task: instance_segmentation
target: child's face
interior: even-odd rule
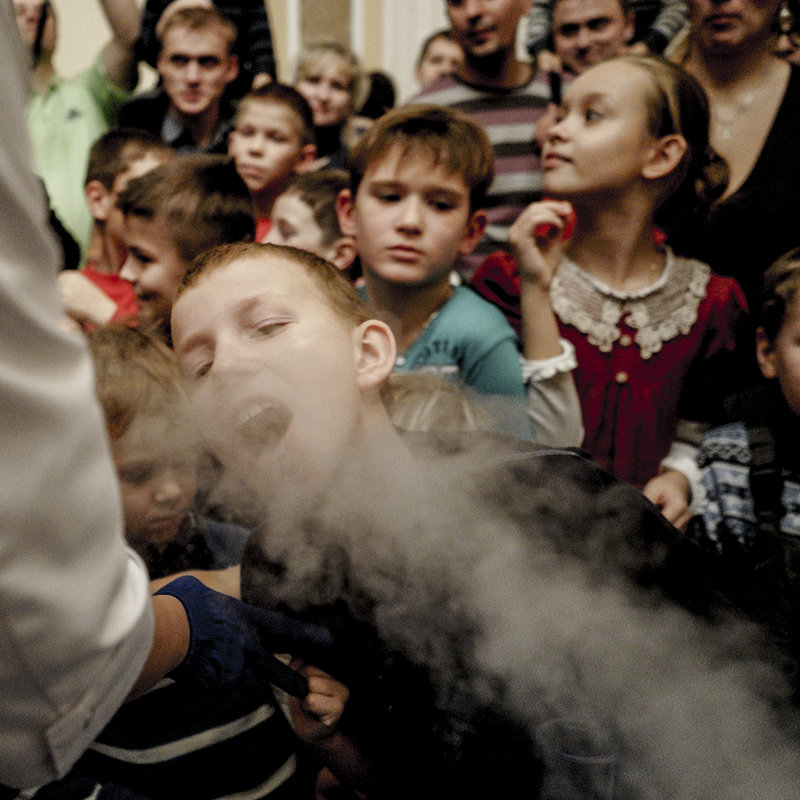
[[[273,481],[296,486],[311,496],[334,475],[357,433],[361,404],[358,385],[358,328],[344,321],[329,305],[303,267],[272,254],[244,258],[202,277],[199,283],[182,293],[174,305],[171,328],[176,355],[192,401],[211,443],[224,463],[264,482],[260,488],[267,492]]]
[[[416,75],[418,81],[422,87],[427,87],[443,77],[457,72],[464,61],[464,55],[461,46],[453,40],[444,37],[440,37],[433,40],[429,45],[418,67]]]
[[[762,373],[768,379],[777,379],[786,402],[795,415],[800,416],[800,301],[796,299],[788,305],[785,319],[779,330],[774,342],[769,342],[760,329],[757,341],[757,355]]]
[[[342,229],[355,236],[358,253],[365,273],[388,283],[406,286],[425,286],[447,280],[458,256],[470,253],[480,239],[484,220],[482,212],[471,213],[469,189],[461,177],[448,171],[442,163],[435,164],[432,155],[415,151],[404,153],[400,145],[395,145],[366,170],[355,197],[345,212]]]
[[[109,208],[106,221],[106,234],[114,245],[123,249],[125,245],[125,236],[124,232],[125,218],[121,211],[116,204],[118,198],[132,180],[145,174],[167,160],[152,153],[145,153],[142,157],[134,161],[122,172],[116,176],[109,197]]]
[[[320,127],[336,125],[343,122],[350,112],[352,95],[352,76],[349,65],[342,59],[336,56],[332,56],[307,64],[295,88],[305,97],[312,109],[314,125]]]
[[[656,140],[649,132],[647,116],[649,83],[647,73],[633,65],[610,61],[596,65],[575,79],[566,93],[558,121],[551,129],[542,150],[543,190],[559,197],[574,199],[584,194],[602,195],[610,191],[617,193],[642,179],[644,169],[653,154]]]
[[[271,216],[272,225],[264,242],[274,244],[295,247],[315,254],[326,259],[328,248],[324,242],[324,233],[315,220],[312,209],[296,192],[286,191],[276,199]]]
[[[112,451],[119,479],[124,509],[126,536],[132,543],[165,544],[175,538],[194,500],[196,489],[196,454],[193,450],[180,457],[180,453],[159,443],[162,425],[140,417],[136,419],[123,436],[112,443]]]
[[[234,158],[237,170],[252,193],[257,194],[265,191],[276,195],[305,160],[303,146],[298,129],[299,122],[294,112],[280,104],[249,101],[239,111],[235,129],[229,136],[228,153]]]
[[[119,275],[132,284],[137,297],[140,322],[144,325],[168,319],[172,302],[188,265],[180,255],[173,241],[173,235],[167,223],[162,219],[144,219],[131,214],[125,218],[124,239],[127,250],[127,257]]]

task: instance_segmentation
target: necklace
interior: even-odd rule
[[[732,135],[732,129],[735,122],[753,103],[757,96],[767,83],[772,74],[772,70],[768,68],[756,85],[742,95],[732,110],[727,113],[723,114],[712,103],[710,108],[711,116],[717,126],[721,140],[730,140]]]

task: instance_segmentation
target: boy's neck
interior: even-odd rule
[[[86,251],[86,263],[91,265],[96,273],[114,275],[119,274],[127,255],[124,246],[118,244],[105,234],[103,226],[96,222],[92,229]]]
[[[180,122],[189,133],[196,146],[202,150],[211,144],[217,131],[220,118],[220,110],[218,105],[201,114],[195,115],[186,115],[179,112],[173,107],[173,113]]]
[[[426,286],[406,286],[382,280],[366,268],[364,274],[364,281],[367,293],[367,304],[370,310],[389,324],[396,339],[399,353],[404,353],[416,340],[425,328],[434,314],[440,310],[453,294],[453,289],[448,275],[445,279]]]
[[[282,182],[280,186],[275,187],[269,186],[258,192],[251,192],[251,195],[257,219],[270,218],[277,197],[282,193],[285,187],[285,182]]]

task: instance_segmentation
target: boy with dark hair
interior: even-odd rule
[[[276,199],[293,175],[301,174],[311,169],[316,158],[312,112],[305,98],[294,87],[273,83],[254,90],[243,97],[238,106],[233,127],[228,139],[228,154],[234,158],[237,170],[250,190],[257,218],[256,241],[262,241],[270,229],[272,209]]]
[[[229,157],[196,154],[177,157],[131,182],[117,201],[125,219],[125,239],[128,255],[119,275],[132,283],[136,294],[141,325],[161,327],[165,333],[172,301],[187,268],[199,254],[219,244],[253,240],[255,224],[250,193]]]
[[[498,310],[466,286],[454,286],[453,273],[459,256],[469,255],[481,239],[486,223],[486,195],[495,173],[489,136],[465,114],[444,107],[421,105],[397,109],[378,119],[354,149],[351,159],[351,188],[341,194],[339,202],[340,228],[355,239],[363,276],[365,300],[373,315],[392,319],[399,352],[397,371],[434,370],[456,378],[481,395],[505,396],[510,402],[502,404],[502,429],[522,438],[530,438],[531,423],[525,416],[526,389],[516,335]],[[535,440],[570,445],[581,426],[574,401],[574,387],[568,367],[552,384],[561,403],[531,398],[530,409]],[[536,361],[560,357],[563,351],[557,331],[543,328],[534,351],[525,352],[526,358]],[[546,408],[547,420],[539,415]]]
[[[154,135],[139,129],[116,128],[100,137],[90,150],[85,183],[85,196],[94,222],[87,251],[87,264],[80,271],[62,271],[58,278],[68,315],[80,326],[102,326],[112,322],[136,323],[137,314],[136,298],[130,283],[118,275],[127,255],[124,239],[122,215],[115,202],[130,181],[174,156],[174,151]]]
[[[348,274],[356,256],[354,239],[344,234],[340,228],[337,210],[337,201],[341,192],[349,187],[350,176],[345,170],[325,169],[302,174],[295,176],[276,200],[273,211],[272,225],[264,242],[294,247],[309,251],[329,261]]]

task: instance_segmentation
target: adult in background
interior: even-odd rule
[[[727,190],[712,209],[711,217],[702,237],[692,244],[692,252],[718,272],[736,278],[753,306],[763,272],[779,256],[800,243],[800,191],[800,154],[796,146],[800,132],[800,69],[774,54],[775,26],[780,0],[690,0],[691,29],[685,53],[677,58],[700,82],[708,94],[711,110],[711,145],[727,161],[730,173]]]
[[[127,127],[138,127],[154,133],[181,153],[202,152],[227,153],[227,139],[233,116],[233,106],[225,97],[227,87],[238,75],[238,60],[233,50],[236,39],[236,28],[214,8],[185,7],[174,11],[160,28],[161,44],[157,66],[162,85],[153,92],[133,98],[121,111],[120,124]]]
[[[136,83],[138,74],[133,51],[141,13],[135,0],[100,0],[100,5],[111,29],[112,36],[88,69],[68,79],[57,75],[53,62],[57,41],[57,19],[52,3],[41,0],[13,0],[13,8],[21,37],[30,54],[30,94],[27,105],[28,132],[31,138],[35,170],[44,182],[51,205],[56,216],[84,251],[88,243],[92,222],[83,192],[89,149],[96,139],[117,123],[117,116]]]
[[[484,128],[490,136],[496,167],[496,176],[487,197],[487,227],[483,238],[472,255],[461,259],[458,270],[468,279],[487,255],[498,250],[508,250],[507,230],[526,206],[541,195],[541,170],[539,158],[531,147],[537,124],[545,113],[552,96],[549,84],[544,76],[536,74],[532,64],[518,57],[516,49],[517,33],[521,19],[529,12],[531,0],[445,0],[453,37],[464,50],[464,62],[452,76],[446,77],[416,95],[410,102],[430,103],[459,109]]]

